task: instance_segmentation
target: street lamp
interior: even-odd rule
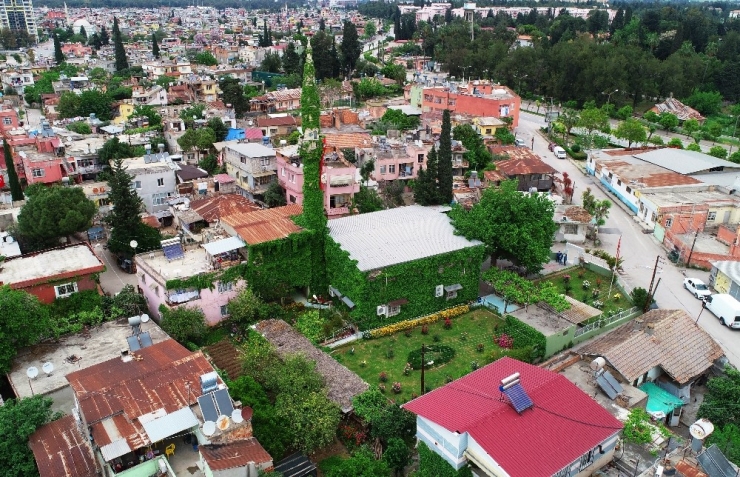
[[[610,99],[611,95],[618,92],[620,90],[616,89],[610,93],[602,92],[602,94],[607,94],[608,97],[607,102],[607,108],[610,103]]]

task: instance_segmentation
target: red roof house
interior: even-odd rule
[[[514,477],[589,475],[611,460],[622,423],[562,375],[506,357],[401,406],[417,415],[417,438],[442,457],[456,469],[469,465],[488,475],[507,475]],[[519,383],[505,391],[501,391],[502,381],[518,373]]]

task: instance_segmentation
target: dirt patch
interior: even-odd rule
[[[329,445],[319,450],[310,456],[310,460],[318,466],[319,462],[336,455],[346,458],[350,457],[349,453],[346,448],[336,436],[334,441]],[[322,476],[321,470],[317,468],[319,476]]]
[[[229,379],[234,380],[242,375],[241,352],[227,339],[224,339],[212,345],[203,348],[206,353],[210,356],[215,366],[228,374]]]

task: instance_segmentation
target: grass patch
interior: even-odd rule
[[[603,276],[585,268],[576,268],[549,277],[543,280],[550,282],[555,285],[558,291],[586,304],[594,306],[596,301],[600,301],[604,305],[600,309],[605,313],[609,313],[614,312],[620,309],[625,310],[633,306],[628,296],[624,296],[621,291],[617,288],[616,284],[612,287],[611,296],[608,296],[611,279],[611,277]],[[565,275],[570,276],[569,284],[571,289],[567,290]],[[588,282],[588,288],[584,288],[584,282]],[[599,291],[597,295],[593,295],[595,291]],[[619,298],[613,298],[619,293]]]
[[[445,364],[425,370],[425,386],[429,389],[440,387],[450,380],[459,378],[471,372],[473,361],[480,366],[487,364],[492,352],[498,348],[493,341],[495,326],[503,324],[503,320],[493,313],[485,309],[477,309],[452,319],[452,327],[445,330],[443,321],[428,325],[428,334],[422,334],[421,327],[387,336],[368,340],[357,341],[334,351],[333,356],[361,377],[373,387],[381,384],[379,377],[382,372],[387,374],[386,395],[398,402],[405,402],[411,399],[413,393],[420,394],[420,369],[405,371],[408,357],[412,351],[420,350],[421,345],[445,345],[455,350],[454,356]],[[397,394],[392,391],[392,385],[397,382],[401,383],[401,392]],[[483,344],[483,352],[477,350],[479,344]],[[439,341],[435,342],[434,336],[439,336]]]

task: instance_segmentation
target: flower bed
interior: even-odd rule
[[[470,310],[469,305],[462,305],[451,308],[429,315],[422,317],[396,323],[383,327],[367,331],[362,335],[366,338],[376,338],[393,334],[397,332],[413,328],[417,326],[435,323],[440,320],[453,318],[466,313]]]

